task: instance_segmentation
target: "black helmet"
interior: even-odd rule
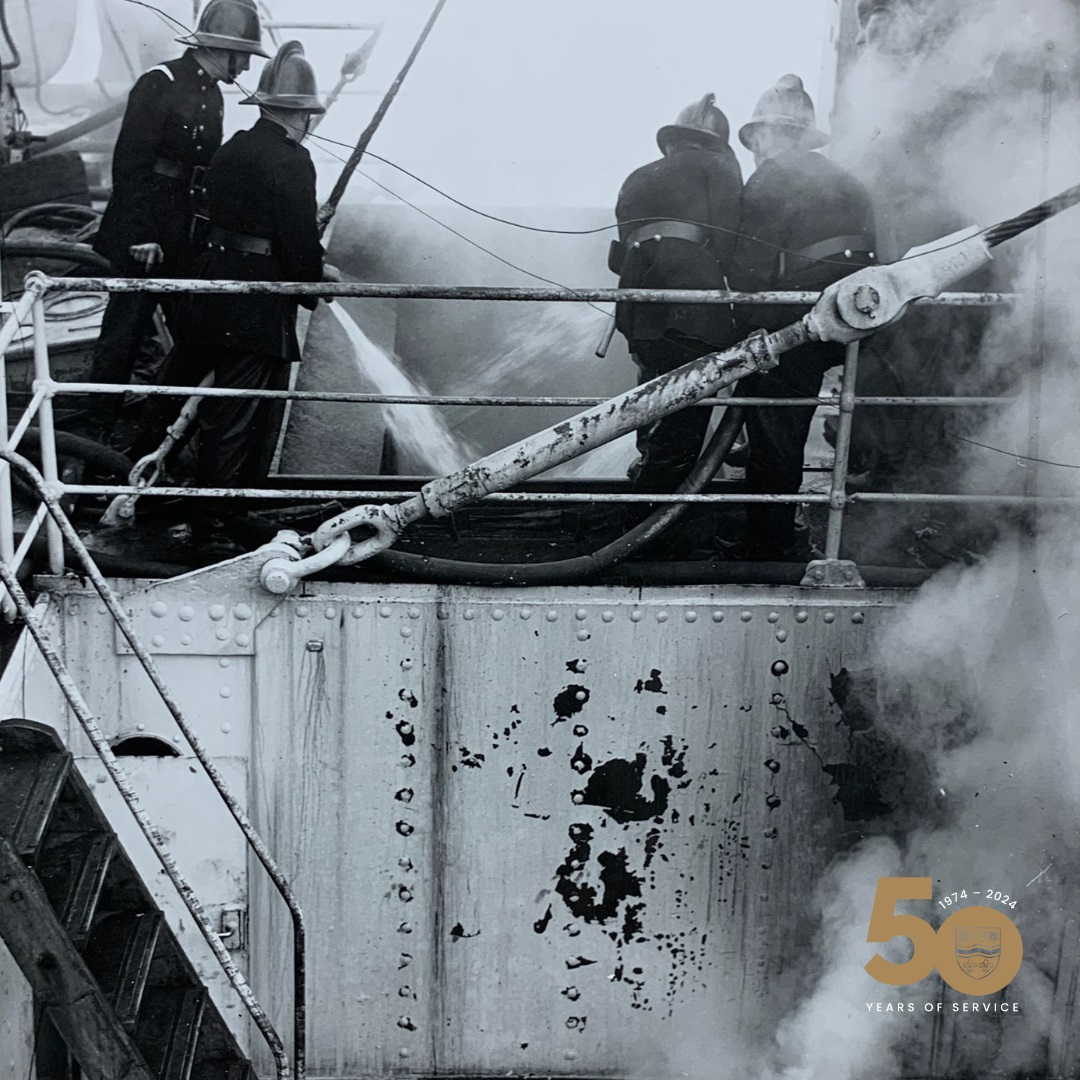
[[[177,39],[181,43],[191,47],[203,47],[250,53],[264,57],[268,57],[261,44],[261,23],[254,0],[210,0],[200,17],[197,29],[190,35]]]
[[[311,65],[305,58],[302,44],[297,41],[291,41],[282,45],[275,57],[263,68],[256,92],[242,100],[241,104],[250,104],[279,109],[289,109],[314,113],[322,113],[326,111],[318,95],[315,73]]]
[[[729,124],[726,116],[715,104],[715,94],[707,93],[703,98],[680,111],[674,123],[663,127],[657,132],[657,143],[662,151],[673,136],[677,138],[680,134],[702,137],[712,146],[716,148],[727,144],[729,139]]]

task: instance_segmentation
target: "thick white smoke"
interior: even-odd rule
[[[948,569],[925,586],[878,650],[880,722],[908,748],[932,754],[941,802],[923,825],[905,823],[897,850],[884,841],[846,855],[822,886],[821,950],[813,962],[818,982],[748,1071],[770,1080],[815,1080],[826,1077],[1077,1075],[1080,1057],[1070,1042],[1080,930],[1068,907],[1080,872],[1080,844],[1075,824],[1080,807],[1080,741],[1072,699],[1075,657],[1080,654],[1080,573],[1072,514],[1050,509],[1024,513],[1014,508],[998,512],[996,546],[973,567]],[[1069,4],[953,0],[923,9],[919,55],[866,54],[853,73],[838,156],[886,193],[885,227],[898,246],[889,256],[950,228],[1001,221],[1080,180],[1080,117],[1070,43],[1077,40],[1077,11]],[[1074,209],[1000,251],[998,261],[1021,300],[993,321],[975,359],[982,372],[999,374],[1017,399],[1012,406],[988,411],[962,450],[963,490],[990,494],[1080,496],[1080,441],[1075,410],[1080,312],[1074,285],[1080,278],[1080,211]],[[870,896],[859,894],[886,873],[933,877],[936,897],[956,890],[1002,891],[1019,901],[1009,913],[1023,932],[1026,962],[1002,996],[1021,1005],[1021,1017],[922,1019],[872,1025],[851,1006],[864,1000],[888,1000],[888,987],[867,990],[863,967]],[[943,993],[936,975],[914,988],[920,1001]]]

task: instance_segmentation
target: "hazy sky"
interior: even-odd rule
[[[799,73],[816,99],[834,0],[475,0],[450,0],[371,148],[465,200],[491,206],[610,206],[626,174],[657,155],[654,132],[687,104],[712,90],[732,123],[732,140],[749,172],[752,165],[735,136],[761,92],[785,72]],[[387,27],[368,75],[356,87],[381,90],[389,83],[433,6],[432,0],[270,0],[276,18],[376,20],[385,12]],[[343,55],[363,40],[362,33],[289,31],[304,39],[325,87],[334,85]],[[376,106],[373,95],[341,98],[319,133],[352,143]],[[376,175],[408,197],[438,203],[410,180],[381,170]]]

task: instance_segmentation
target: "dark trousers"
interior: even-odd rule
[[[746,490],[756,494],[796,494],[802,485],[805,446],[816,407],[785,406],[776,408],[752,407],[746,409],[746,426],[749,443],[749,458],[746,469]],[[745,377],[736,384],[735,397],[803,398],[819,396],[825,372],[844,361],[844,347],[833,344],[814,343],[785,354],[775,369]],[[747,504],[747,546],[752,557],[766,560],[783,557],[794,545],[797,504]]]
[[[701,452],[711,413],[710,409],[691,407],[639,429],[637,433],[637,447],[640,457],[627,471],[636,492],[647,493],[673,492],[691,470]],[[714,351],[707,344],[661,339],[631,342],[631,349],[640,372],[639,385]]]
[[[142,381],[152,381],[158,367],[160,357],[153,344],[155,311],[159,304],[172,331],[172,307],[165,298],[149,293],[112,293],[109,297],[92,357],[89,382],[129,385],[135,373],[145,376]],[[89,427],[93,436],[107,434],[115,424],[123,403],[123,395],[98,395],[91,396],[88,411]],[[142,267],[132,260],[129,264],[118,268],[116,272],[121,276],[138,277],[143,275]]]
[[[199,439],[195,481],[199,487],[258,487],[264,483],[271,465],[284,411],[284,402],[253,397],[201,398],[197,415]],[[197,386],[210,371],[214,372],[214,386],[254,390],[288,390],[290,365],[280,358],[250,353],[239,353],[181,344],[174,348],[163,366],[158,379],[159,385]],[[159,447],[169,426],[177,419],[186,399],[154,396],[147,400],[132,456],[135,460]],[[236,504],[232,499],[198,500],[205,513],[225,514]]]

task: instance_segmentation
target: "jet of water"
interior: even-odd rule
[[[432,405],[384,404],[381,408],[386,425],[404,458],[402,466],[424,475],[439,475],[459,469],[482,455],[476,448],[465,443],[452,433],[439,409]],[[359,373],[379,394],[399,396],[424,396],[430,392],[400,368],[395,358],[373,342],[338,302],[327,306],[348,337],[353,360]]]

